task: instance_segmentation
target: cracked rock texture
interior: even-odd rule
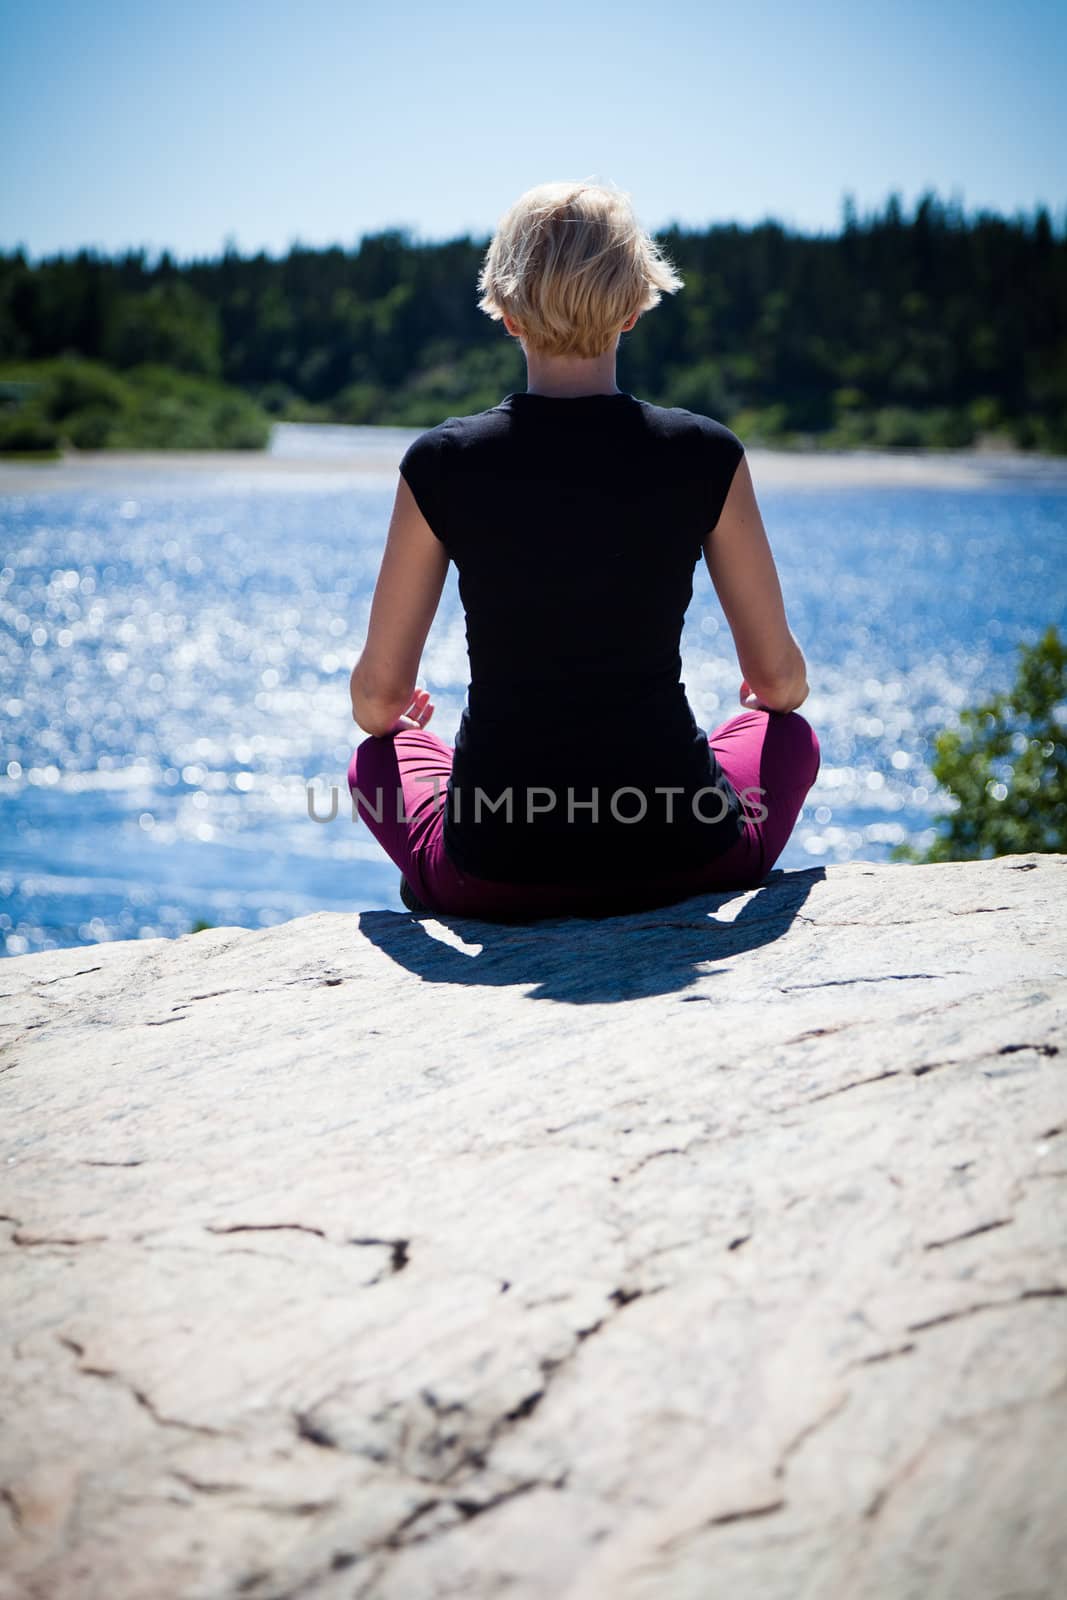
[[[1,965],[0,1142],[0,1595],[5,1600],[406,1600],[450,1596],[519,1600],[1052,1599],[1067,1572],[1067,1351],[1064,856],[1033,855],[938,866],[856,864],[772,874],[764,886],[628,917],[507,927],[386,912],[311,915],[261,932],[233,928],[20,957]]]

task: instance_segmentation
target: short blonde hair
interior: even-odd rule
[[[562,181],[541,184],[525,192],[501,218],[478,275],[479,307],[497,322],[506,314],[520,327],[526,345],[542,354],[595,357],[607,350],[631,315],[656,306],[664,293],[675,293],[684,282],[635,216],[628,193],[593,181]]]

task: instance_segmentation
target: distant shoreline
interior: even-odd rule
[[[299,456],[252,450],[136,451],[72,451],[47,462],[0,460],[0,497],[46,492],[115,487],[132,480],[165,476],[191,479],[212,474],[225,479],[274,481],[323,479],[342,483],[346,480],[394,479],[405,442],[422,430],[381,429],[388,438],[376,438],[377,428],[352,428],[353,449],[316,448],[310,429]],[[753,446],[748,452],[756,488],[914,487],[974,489],[1011,486],[1067,488],[1067,458],[1014,450],[975,447],[946,450],[927,449],[777,450]]]

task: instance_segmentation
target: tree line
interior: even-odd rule
[[[956,446],[994,435],[1023,448],[1067,453],[1067,214],[1058,232],[1044,206],[1029,216],[973,215],[927,191],[908,217],[897,194],[863,218],[846,195],[837,232],[806,236],[770,220],[751,226],[670,227],[656,235],[686,286],[643,317],[620,344],[619,385],[658,404],[685,406],[729,423],[746,441],[805,445]],[[113,257],[86,250],[31,262],[21,250],[0,255],[0,433],[21,415],[85,446],[132,442],[145,414],[155,416],[153,442],[169,440],[212,400],[230,444],[262,444],[269,417],[422,427],[491,405],[526,382],[520,347],[477,308],[476,278],[489,238],[422,243],[402,228],[364,236],[353,249],[292,246],[284,256],[242,255],[229,245],[218,258],[178,262],[166,251],[153,262],[142,249]]]

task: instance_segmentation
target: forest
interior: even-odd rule
[[[402,228],[363,236],[354,247],[307,248],[295,241],[284,256],[242,255],[229,243],[217,259],[149,258],[143,249],[112,257],[88,250],[32,261],[20,250],[0,255],[0,452],[19,453],[108,448],[263,448],[274,419],[422,427],[491,406],[526,382],[521,347],[478,308],[476,280],[489,238],[422,242]],[[622,336],[618,360],[619,386],[660,405],[683,406],[724,421],[747,441],[796,448],[1004,446],[1067,454],[1067,209],[1058,232],[1046,208],[1008,218],[984,211],[971,216],[927,191],[907,216],[898,194],[862,218],[846,195],[837,232],[812,235],[791,231],[772,219],[750,227],[724,222],[699,230],[671,226],[655,237],[686,283]]]

